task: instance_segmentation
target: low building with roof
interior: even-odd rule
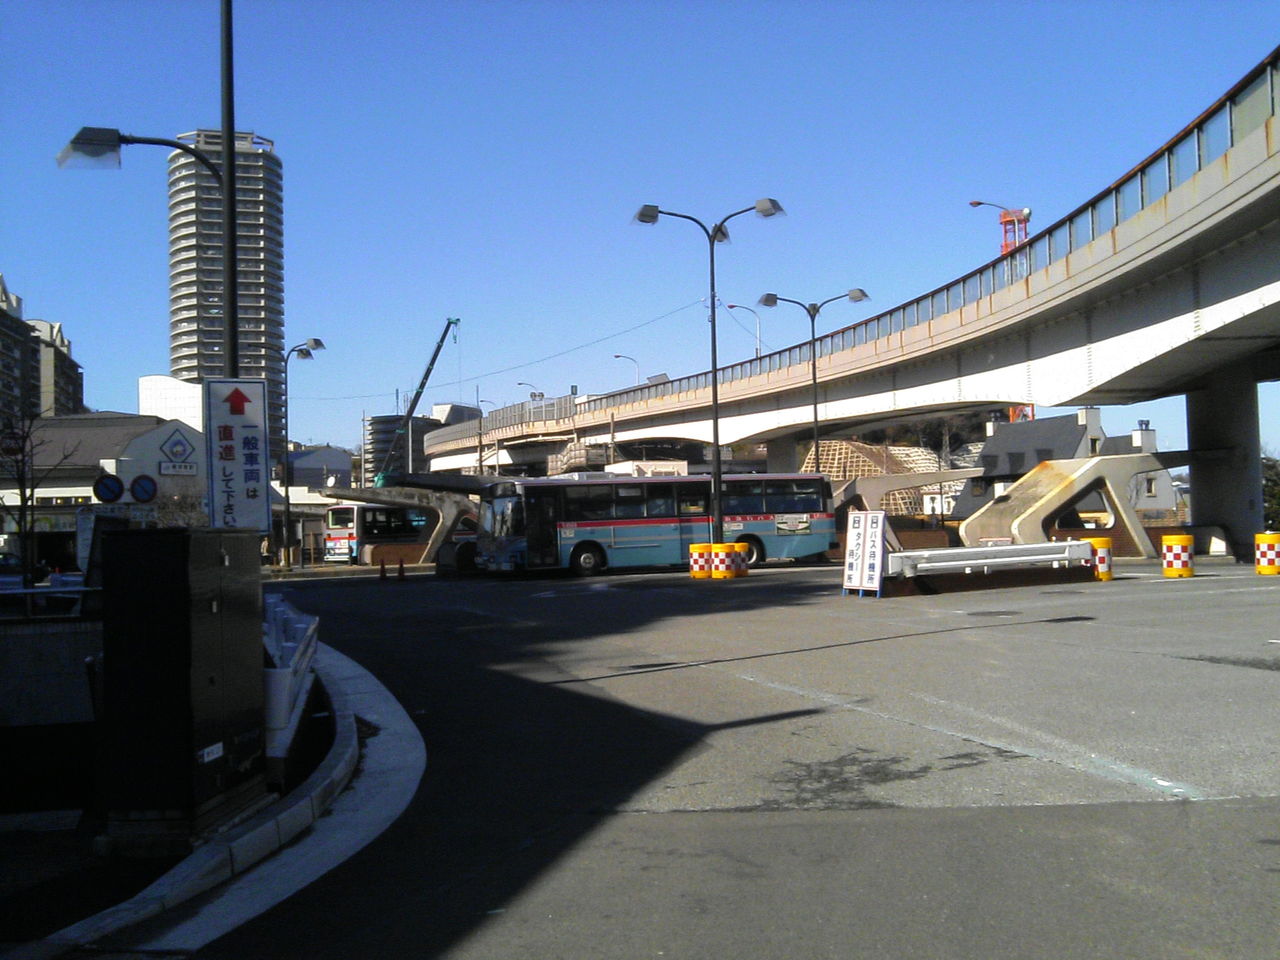
[[[86,517],[96,513],[163,525],[207,525],[205,506],[206,465],[203,435],[182,421],[115,411],[29,419],[29,438],[9,433],[10,444],[0,451],[1,548],[17,553],[16,509],[22,497],[20,473],[25,473],[33,513],[33,547],[37,559],[53,569],[80,569],[83,565],[85,543],[77,544],[77,530],[84,530]],[[106,474],[120,479],[120,496],[106,504],[95,495],[95,484]]]

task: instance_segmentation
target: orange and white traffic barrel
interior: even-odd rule
[[[719,543],[711,545],[711,579],[732,579],[735,575],[733,558],[735,554],[732,544]]]
[[[708,543],[697,543],[689,545],[689,561],[691,577],[695,579],[709,579],[711,575],[711,563],[712,545]]]
[[[1280,533],[1265,532],[1255,535],[1255,551],[1256,573],[1260,575],[1280,575]]]
[[[748,559],[750,551],[750,544],[742,542],[738,542],[730,545],[733,550],[732,558],[734,563],[734,577],[744,577],[748,575],[749,569]]]
[[[1185,578],[1194,576],[1193,537],[1189,535],[1164,535],[1162,539],[1162,557],[1163,575],[1167,578]]]
[[[1093,557],[1089,562],[1094,568],[1096,580],[1103,581],[1109,581],[1113,579],[1112,562],[1112,538],[1085,538],[1086,542],[1090,543],[1093,549]]]

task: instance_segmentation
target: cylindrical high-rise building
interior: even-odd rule
[[[236,133],[236,195],[239,376],[266,378],[273,460],[284,450],[284,348],[282,166],[271,141],[250,133]],[[217,181],[203,164],[184,152],[174,151],[169,157],[170,372],[175,378],[192,381],[225,376],[223,286],[222,198]],[[222,166],[222,133],[214,130],[199,130],[176,137],[209,157],[219,170]]]

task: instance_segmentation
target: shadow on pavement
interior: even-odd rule
[[[800,603],[816,592],[829,596],[830,584],[773,582],[768,589],[708,590],[706,586],[657,576],[653,580],[531,581],[491,583],[396,582],[353,590],[348,584],[318,585],[289,591],[292,604],[322,617],[325,641],[359,662],[389,688],[419,725],[427,746],[428,766],[421,788],[404,815],[374,843],[303,892],[198,952],[199,957],[293,956],[317,960],[358,956],[437,956],[510,901],[580,839],[702,740],[707,728],[676,718],[637,710],[563,680],[545,663],[546,680],[529,680],[492,668],[537,660],[545,644],[590,639],[594,631],[575,632],[556,612],[559,603],[575,604],[574,624],[600,624],[617,633],[663,617],[696,617],[731,606],[738,611],[755,604]],[[781,716],[741,719],[741,725],[786,719]]]

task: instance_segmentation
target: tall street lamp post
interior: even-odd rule
[[[220,172],[208,156],[186,144],[174,140],[128,136],[110,128],[84,128],[58,155],[58,166],[66,166],[70,160],[80,166],[120,166],[120,146],[130,144],[162,145],[188,153],[210,170],[219,186],[222,196],[223,276],[222,304],[224,323],[225,376],[233,380],[239,377],[236,194],[235,179],[234,41],[233,34],[233,0],[220,0],[220,90],[222,133],[222,167]]]
[[[816,319],[818,314],[825,305],[846,298],[851,301],[856,302],[868,299],[868,295],[862,288],[853,288],[845,294],[833,297],[818,303],[806,303],[796,300],[778,296],[773,293],[767,293],[761,296],[759,304],[766,307],[775,307],[779,301],[794,304],[805,310],[809,317],[811,329],[810,346],[810,359],[812,394],[814,471],[820,473],[817,359],[816,328]]]
[[[122,145],[141,144],[165,146],[188,154],[202,164],[216,181],[223,200],[223,303],[225,376],[232,379],[239,377],[237,317],[238,313],[237,262],[234,209],[234,186],[228,190],[225,162],[222,169],[204,152],[177,140],[127,135],[114,128],[83,127],[57,155],[58,167],[120,168]],[[230,150],[224,149],[224,154],[234,154],[234,140]]]
[[[761,355],[761,329],[760,318],[758,312],[749,306],[738,304],[730,303],[725,305],[728,310],[742,309],[752,313],[755,319],[755,357],[758,359]]]
[[[635,358],[628,355],[614,354],[613,359],[623,359],[631,361],[635,366],[635,385],[640,385],[640,370],[638,361]]]
[[[719,438],[719,422],[718,362],[716,330],[716,310],[715,245],[719,242],[727,242],[729,238],[725,225],[730,219],[753,211],[764,217],[770,217],[784,212],[780,204],[772,198],[761,198],[754,205],[728,214],[709,228],[700,220],[690,215],[664,210],[658,206],[647,204],[641,207],[636,216],[638,223],[654,224],[660,216],[674,217],[692,222],[700,228],[708,240],[709,260],[710,352],[711,366],[712,474],[711,490],[713,517],[712,539],[718,543],[724,540],[721,454]]]
[[[288,389],[288,363],[295,356],[302,360],[313,359],[315,351],[325,349],[325,345],[320,338],[308,338],[307,340],[288,349],[284,359],[284,424],[284,447],[282,465],[284,496],[284,564],[287,569],[292,569],[292,540],[291,495],[292,471],[288,435],[289,406]],[[305,568],[305,543],[299,557],[301,566]]]
[[[476,408],[479,415],[477,419],[477,476],[483,476],[483,421],[484,417],[482,404],[497,405],[492,401],[479,398],[479,389],[477,385],[476,390]],[[495,473],[497,470],[495,450]]]

